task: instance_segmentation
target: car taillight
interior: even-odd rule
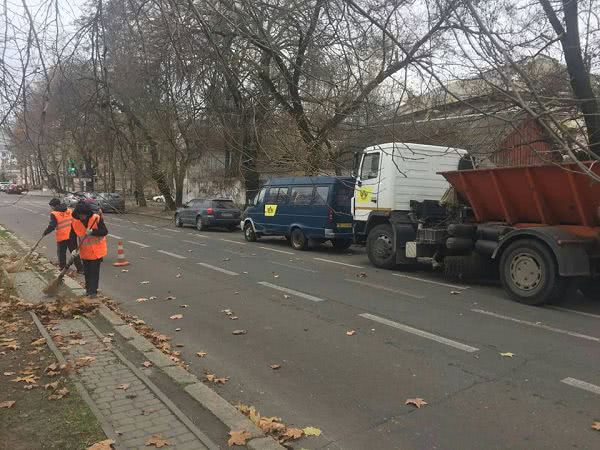
[[[329,208],[328,211],[328,217],[327,219],[329,223],[333,223],[334,217],[333,218],[334,213],[333,209]]]
[[[209,215],[213,215],[214,213],[214,209],[212,208],[207,208],[206,213]]]

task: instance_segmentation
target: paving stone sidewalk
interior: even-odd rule
[[[192,430],[181,421],[133,371],[122,362],[111,350],[111,344],[103,342],[82,319],[61,320],[53,331],[65,336],[65,342],[69,342],[69,334],[82,337],[74,340],[84,343],[69,345],[68,350],[63,350],[68,361],[75,361],[79,358],[90,356],[96,358],[92,363],[79,369],[78,376],[106,421],[112,426],[119,439],[117,449],[148,449],[145,442],[155,434],[169,442],[168,449],[181,450],[200,450],[209,448],[196,436],[197,430]],[[104,337],[107,341],[111,337]],[[123,385],[128,385],[124,390]]]

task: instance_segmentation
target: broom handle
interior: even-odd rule
[[[28,252],[25,256],[25,260],[27,258],[33,253],[40,243],[45,236],[43,234]]]

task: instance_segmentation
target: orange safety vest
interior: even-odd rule
[[[88,228],[86,228],[80,220],[73,220],[72,226],[77,236],[82,237],[79,247],[79,253],[82,260],[94,260],[102,258],[107,255],[107,248],[105,236],[86,236],[87,229],[97,229],[100,219],[100,215],[96,214],[93,214],[88,221]]]
[[[72,210],[68,208],[65,212],[57,211],[52,211],[51,214],[55,219],[57,224],[56,226],[55,233],[56,241],[59,242],[64,241],[69,239],[72,221]]]

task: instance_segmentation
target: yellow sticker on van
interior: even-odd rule
[[[364,187],[357,188],[356,191],[356,202],[359,203],[369,203],[371,199],[372,191],[372,187],[368,186],[362,186]]]
[[[266,204],[264,208],[264,213],[265,217],[272,217],[276,215],[277,207],[277,205],[267,204]]]

